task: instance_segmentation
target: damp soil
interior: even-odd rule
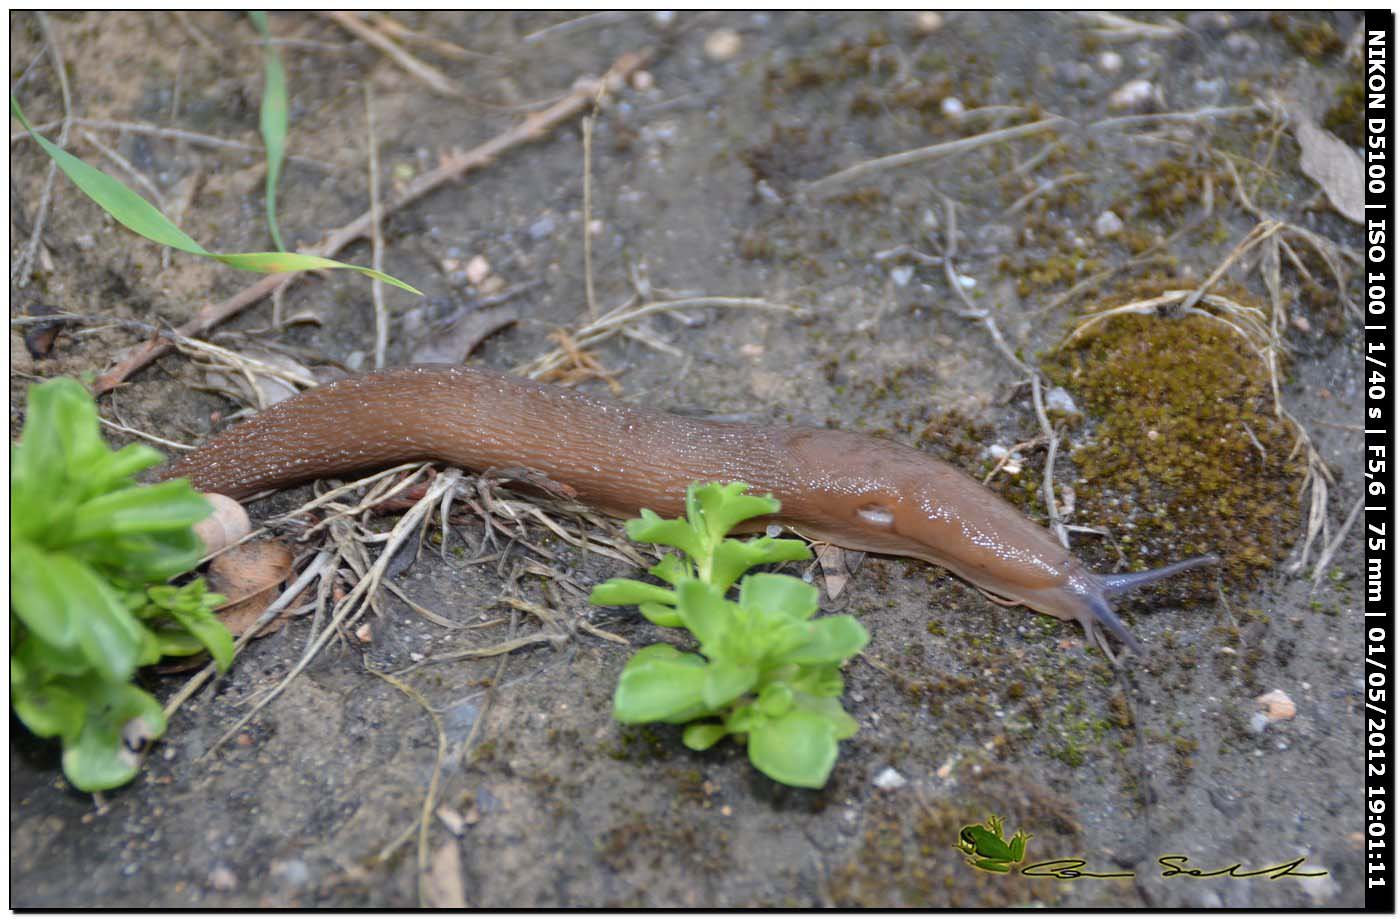
[[[1156,30],[1121,35],[1072,14],[599,14],[520,14],[398,14],[401,25],[462,50],[405,43],[467,90],[464,98],[436,93],[328,19],[305,13],[271,17],[289,78],[291,134],[278,214],[288,246],[308,245],[368,207],[365,90],[373,97],[380,175],[387,197],[450,150],[481,144],[625,53],[653,48],[656,58],[605,103],[592,137],[593,297],[605,309],[638,294],[754,297],[801,307],[806,316],[705,308],[649,317],[639,338],[614,338],[595,352],[631,402],[769,421],[837,426],[911,441],[983,475],[996,454],[1040,432],[1025,377],[968,310],[986,310],[1018,359],[1052,366],[1082,417],[1063,417],[1055,478],[1067,522],[1107,533],[1074,532],[1075,550],[1101,568],[1159,564],[1243,532],[1231,519],[1284,521],[1250,552],[1247,578],[1215,574],[1124,602],[1121,611],[1149,653],[1118,672],[1077,626],[997,604],[925,563],[869,556],[828,607],[860,616],[873,640],[847,670],[846,708],[861,722],[824,790],[797,790],[766,780],[731,742],[695,754],[672,726],[625,728],[609,718],[611,687],[631,650],[580,628],[505,656],[418,667],[402,677],[439,715],[446,747],[424,854],[476,906],[957,906],[1358,907],[1363,903],[1360,536],[1353,530],[1313,587],[1317,543],[1300,575],[1301,475],[1257,370],[1188,333],[1159,335],[1141,357],[1225,385],[1229,423],[1258,424],[1257,446],[1195,459],[1230,464],[1231,504],[1188,490],[1136,443],[1111,463],[1100,435],[1149,438],[1114,410],[1142,404],[1127,370],[1116,393],[1076,391],[1073,369],[1095,351],[1054,352],[1082,313],[1201,283],[1255,224],[1220,157],[1235,164],[1256,208],[1348,247],[1360,239],[1300,171],[1297,143],[1265,113],[1094,129],[1126,83],[1147,80],[1146,112],[1237,108],[1279,92],[1302,100],[1346,137],[1346,103],[1361,71],[1345,57],[1356,15],[1141,14]],[[430,656],[499,644],[537,623],[500,605],[509,569],[425,549],[395,579],[407,597],[474,630],[444,630],[386,593],[368,643],[346,634],[224,747],[211,745],[300,658],[312,629],[308,617],[254,643],[231,670],[178,711],[135,782],[96,801],[64,784],[56,750],[10,721],[10,904],[19,907],[407,907],[419,902],[419,820],[440,750],[437,728],[416,700],[383,678]],[[390,363],[415,361],[445,321],[508,309],[516,320],[478,344],[469,361],[507,370],[553,347],[548,334],[585,316],[583,134],[576,118],[385,221],[384,269],[423,290],[423,299],[388,290]],[[257,146],[262,52],[246,18],[206,13],[50,14],[79,117],[179,128]],[[255,279],[139,241],[58,179],[34,273],[11,280],[12,317],[42,304],[85,316],[177,325]],[[1360,494],[1360,326],[1324,264],[1303,252],[1311,281],[1284,262],[1281,397],[1330,467],[1329,535]],[[260,154],[105,127],[74,129],[78,154],[135,182],[84,130],[145,178],[189,233],[214,250],[267,249]],[[368,282],[344,271],[298,282],[281,303],[282,329],[265,301],[209,334],[236,351],[277,346],[318,372],[368,366],[375,315]],[[169,354],[101,400],[105,416],[172,440],[194,443],[238,409],[189,356]],[[34,378],[100,373],[144,335],[127,324],[70,326],[42,358],[11,331],[11,436]],[[992,814],[1031,834],[1027,861],[1081,857],[1087,870],[1135,877],[1066,879],[978,872],[954,848],[959,828]],[[63,112],[36,16],[11,14],[11,84],[36,125]],[[1052,116],[1070,119],[1055,130],[920,163],[876,170],[819,196],[811,183],[860,162]],[[627,610],[601,610],[529,576],[515,583],[521,596],[641,646],[668,636]],[[11,260],[35,223],[48,165],[35,145],[11,142]],[[1044,444],[1028,446],[992,483],[1043,521]],[[537,532],[552,565],[583,586],[630,570]],[[1162,877],[1165,854],[1202,869],[1269,867],[1304,856],[1308,879]],[[1272,308],[1255,260],[1227,272],[1234,298]],[[1296,702],[1297,716],[1259,729],[1254,698],[1276,688]],[[305,488],[252,504],[258,519],[297,504]],[[148,674],[142,684],[167,699],[186,676]],[[471,551],[483,534],[470,522],[450,537]],[[953,273],[942,262],[953,217],[958,237]],[[366,265],[363,243],[341,256]]]

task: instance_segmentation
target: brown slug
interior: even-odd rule
[[[780,514],[759,524],[777,522],[802,535],[852,549],[919,558],[945,568],[991,594],[1062,619],[1079,621],[1090,635],[1097,622],[1138,653],[1141,647],[1109,605],[1108,598],[1217,559],[1207,555],[1136,574],[1097,574],[1087,569],[1047,531],[963,472],[916,449],[876,437],[840,431],[698,420],[605,399],[501,373],[450,365],[420,365],[374,372],[311,389],[211,438],[205,445],[162,470],[162,477],[186,476],[199,489],[240,498],[264,489],[408,461],[435,460],[474,470],[526,467],[574,490],[579,501],[618,516],[634,516],[644,507],[664,516],[682,516],[686,488],[693,481],[740,481],[781,501]]]

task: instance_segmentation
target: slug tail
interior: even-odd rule
[[[1220,559],[1214,555],[1204,555],[1176,562],[1159,568],[1141,572],[1096,575],[1105,597],[1119,596],[1156,582],[1195,568],[1219,563]]]

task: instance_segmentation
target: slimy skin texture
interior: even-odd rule
[[[699,420],[617,402],[500,373],[451,365],[421,365],[377,371],[312,389],[218,435],[162,471],[163,478],[186,476],[197,489],[241,498],[261,490],[405,462],[435,460],[475,471],[526,467],[576,491],[577,500],[615,516],[631,517],[645,507],[667,517],[683,516],[686,487],[693,481],[742,481],[782,502],[780,514],[757,525],[777,522],[802,535],[857,550],[918,558],[945,568],[987,592],[1062,619],[1102,625],[1135,651],[1141,648],[1114,613],[1106,597],[1216,559],[1208,556],[1139,574],[1099,576],[1088,570],[1045,530],[963,472],[923,452],[884,439],[842,431]]]

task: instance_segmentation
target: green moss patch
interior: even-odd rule
[[[1098,422],[1091,439],[1072,453],[1080,478],[1076,488],[1080,519],[1110,528],[1135,569],[1203,553],[1220,554],[1227,583],[1244,583],[1277,563],[1298,531],[1301,511],[1297,496],[1303,467],[1289,455],[1295,440],[1286,423],[1274,416],[1269,380],[1263,364],[1241,337],[1221,324],[1194,315],[1181,318],[1130,315],[1113,318],[1084,339],[1052,356],[1042,367],[1052,380],[1074,394],[1079,406]],[[1212,584],[1216,575],[1208,573],[1200,582]]]

